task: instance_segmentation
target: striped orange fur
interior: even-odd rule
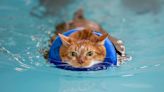
[[[62,45],[60,49],[60,54],[62,61],[67,63],[74,67],[89,67],[95,64],[103,62],[104,59],[106,55],[106,50],[104,46],[104,41],[107,36],[109,35],[105,34],[101,35],[103,36],[98,36],[95,34],[94,34],[92,30],[88,29],[83,29],[85,30],[78,31],[74,33],[67,37],[61,34],[59,34],[59,35],[61,39],[63,44]]]

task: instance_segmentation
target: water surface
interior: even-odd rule
[[[164,25],[164,9],[163,0],[92,0],[70,0],[63,2],[56,0],[47,0],[49,2],[45,2],[46,0],[1,0],[0,3],[0,92],[69,92],[108,92],[112,91],[119,92],[121,91],[126,92],[164,92],[163,84],[164,86],[164,52],[163,54],[164,48]],[[46,48],[48,43],[47,42],[49,33],[53,33],[54,29],[54,25],[63,21],[67,21],[71,19],[74,12],[79,8],[83,8],[85,12],[87,18],[100,24],[112,35],[124,41],[127,49],[127,54],[133,57],[133,59],[117,68],[118,67],[112,67],[107,70],[90,72],[77,72],[62,70],[55,68],[49,66],[39,52],[40,48]]]

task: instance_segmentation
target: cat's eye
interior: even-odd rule
[[[77,57],[77,53],[75,52],[71,52],[71,56],[75,57],[76,55]]]
[[[92,50],[91,52],[90,50],[87,54],[87,56],[92,56],[93,54]]]

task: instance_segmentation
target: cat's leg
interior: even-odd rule
[[[51,38],[50,36],[49,45],[50,47],[55,39],[56,39],[57,35],[55,33]]]
[[[108,37],[108,38],[113,44],[114,45],[118,55],[122,56],[126,56],[126,52],[125,54],[126,50],[125,47],[122,41],[117,39],[117,38],[114,37],[109,34]],[[98,32],[101,32],[102,34],[107,33],[99,24],[99,28]]]
[[[48,59],[49,55],[49,48],[43,48],[38,51],[43,55],[43,57],[46,59]]]
[[[117,65],[123,64],[126,60],[127,61],[131,60],[131,57],[128,57],[126,54],[126,49],[123,43],[123,41],[117,39],[111,36],[107,37],[111,40],[115,47],[117,54],[117,61],[118,61]]]
[[[56,38],[58,33],[63,33],[63,32],[65,28],[64,25],[65,27],[65,23],[62,23],[56,26],[56,30],[53,35],[54,36],[50,36],[50,35],[49,33],[50,39],[48,40],[49,44],[48,43],[49,47],[51,47],[53,42]],[[48,59],[49,53],[49,48],[47,49],[48,48],[44,48],[40,50],[41,55],[42,54],[45,59]]]
[[[114,37],[113,38],[110,34],[108,37],[114,45],[118,54],[123,57],[126,56],[126,49],[124,45],[122,40],[119,40]]]
[[[126,54],[126,49],[123,43],[123,41],[119,40],[118,39],[114,37],[109,34],[108,37],[108,38],[113,44],[116,50],[117,55],[117,59],[118,63],[117,65],[119,65],[123,63],[125,62],[123,61],[127,61],[131,60],[131,57],[128,57]],[[103,33],[107,33],[99,24],[100,29],[99,32]]]
[[[119,52],[122,54],[118,54],[118,51],[116,49],[117,53],[117,64],[118,66],[122,64],[126,61],[128,61],[132,60],[132,57],[131,56],[127,56],[125,50],[126,52],[125,47],[126,46],[124,46],[122,41],[121,40],[117,40],[117,44],[120,44],[120,48],[123,49]]]

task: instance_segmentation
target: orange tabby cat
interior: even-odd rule
[[[58,34],[62,41],[62,46],[60,48],[60,55],[63,63],[64,62],[70,64],[72,66],[80,68],[86,68],[91,66],[95,64],[103,62],[104,59],[106,55],[106,50],[104,46],[104,41],[108,36],[108,34],[103,34],[102,36],[98,36],[95,34],[94,34],[92,30],[88,29],[83,29],[85,30],[78,31],[74,33],[73,33],[69,36],[68,37],[61,34]]]
[[[49,42],[50,42],[49,46],[52,46],[53,41],[55,40],[58,35],[58,33],[61,38],[63,43],[63,45],[60,49],[60,55],[61,57],[63,62],[66,62],[75,67],[88,67],[93,65],[96,63],[102,62],[106,54],[106,51],[104,47],[103,46],[103,41],[107,35],[106,35],[107,33],[100,25],[96,23],[86,19],[83,14],[83,10],[82,9],[78,9],[80,10],[76,11],[72,20],[67,22],[62,23],[56,26],[56,30],[53,36],[51,37]],[[124,61],[128,59],[125,52],[125,46],[124,46],[122,41],[117,39],[109,34],[108,33],[108,38],[112,43],[114,46],[116,50],[118,62],[118,65],[122,63]],[[82,27],[89,30],[85,30],[78,32],[76,32],[71,35],[68,37],[67,37],[61,34],[70,30],[78,28],[81,27]],[[43,54],[46,59],[48,59],[49,53],[49,49],[47,50],[43,50]],[[93,34],[91,30],[105,34],[101,37],[99,37],[94,34]]]

